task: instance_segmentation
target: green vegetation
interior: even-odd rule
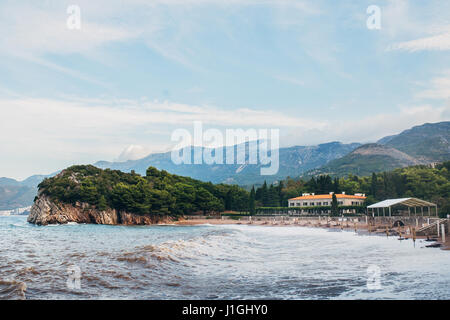
[[[252,188],[250,193],[235,185],[205,183],[191,178],[174,175],[149,167],[145,177],[132,172],[127,174],[116,170],[102,170],[93,166],[74,166],[67,169],[57,176],[43,181],[39,186],[40,191],[54,199],[68,203],[82,202],[91,204],[101,210],[111,208],[139,214],[179,215],[199,212],[208,213],[221,212],[225,210],[257,214],[275,208],[282,210],[287,209],[287,199],[299,196],[303,193],[329,194],[329,192],[353,194],[359,191],[367,195],[366,205],[389,198],[415,197],[436,203],[442,216],[450,213],[450,161],[438,165],[434,168],[422,165],[396,169],[390,172],[374,173],[370,176],[360,177],[351,174],[346,177],[332,179],[329,175],[323,175],[305,180],[288,178],[284,181],[269,186],[266,182],[258,189]],[[345,208],[340,206],[339,210]]]
[[[368,175],[372,172],[379,172],[385,170],[389,171],[402,166],[400,162],[393,158],[387,155],[375,155],[367,156],[356,154],[351,154],[347,156],[336,160],[331,163],[323,168],[322,170],[331,174],[335,176],[344,176],[350,173],[363,176]]]
[[[405,131],[398,135],[391,137],[387,137],[386,145],[397,149],[419,159],[428,159],[432,161],[445,161],[449,159],[450,155],[449,143],[450,139],[450,121],[430,124],[429,123],[419,126],[417,126]]]
[[[111,208],[123,211],[139,214],[168,215],[179,215],[199,212],[208,213],[220,212],[226,210],[247,211],[249,207],[249,193],[243,189],[237,186],[221,184],[215,185],[190,178],[170,174],[164,170],[160,171],[153,167],[148,167],[145,178],[133,172],[127,174],[117,170],[103,170],[90,165],[86,166],[73,166],[65,170],[60,174],[52,178],[45,179],[39,186],[39,191],[57,201],[74,204],[78,202],[87,203],[94,206],[100,210]]]
[[[255,199],[256,195],[255,194],[255,190],[254,186],[253,186],[250,193],[249,202],[249,213],[250,215],[254,215],[256,211],[255,210]]]
[[[259,211],[260,207],[287,208],[287,199],[296,197],[304,193],[327,194],[330,192],[352,194],[360,192],[367,195],[366,205],[369,205],[375,202],[391,198],[414,197],[433,202],[437,204],[442,217],[450,213],[450,160],[438,165],[434,168],[428,166],[422,165],[396,169],[390,172],[374,173],[370,176],[361,177],[350,174],[346,177],[336,178],[332,179],[329,175],[321,175],[308,180],[287,178],[284,182],[277,185],[268,186],[265,184],[256,190],[256,205]]]
[[[321,174],[325,175],[327,174],[336,177],[343,177],[349,174],[352,174],[360,176],[365,176],[369,175],[373,172],[391,171],[395,169],[420,164],[420,161],[396,149],[386,146],[372,143],[361,146],[350,153],[340,158],[332,160],[322,167],[314,169],[304,174],[304,177],[307,178]]]
[[[287,200],[283,192],[284,184],[282,181],[276,184],[278,185],[271,184],[268,188],[266,180],[262,186],[262,187],[258,188],[255,193],[255,198],[257,206],[264,207],[277,207],[281,204],[287,204]]]
[[[331,209],[331,215],[333,216],[337,216],[339,215],[339,211],[337,198],[335,193],[334,192],[332,196]]]

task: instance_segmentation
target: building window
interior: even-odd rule
[[[343,201],[338,201],[338,204],[341,205],[343,204]]]
[[[305,202],[304,201],[303,206],[308,206],[308,204],[309,203]]]
[[[295,204],[299,207],[300,205],[300,203]]]
[[[322,203],[321,202],[317,202],[316,204],[317,206],[321,206]]]
[[[312,202],[311,201],[310,206],[314,206],[314,202]]]
[[[323,202],[323,205],[326,206],[328,205],[328,202]]]

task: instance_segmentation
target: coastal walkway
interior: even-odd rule
[[[445,233],[449,233],[449,220],[447,219],[440,219],[432,223],[417,230],[416,233],[419,236],[430,236],[439,235],[442,231],[442,226],[444,226],[444,229]]]

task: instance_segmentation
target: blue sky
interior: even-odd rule
[[[53,172],[75,163],[92,163],[99,160],[123,160],[137,158],[151,152],[168,151],[174,143],[170,141],[171,132],[178,128],[192,129],[193,121],[202,121],[205,128],[280,128],[280,146],[309,145],[331,141],[354,142],[369,142],[422,123],[450,120],[450,3],[441,1],[372,0],[368,1],[223,0],[95,1],[2,1],[0,8],[0,175],[22,179],[32,174]],[[67,29],[67,7],[76,4],[81,9],[81,30]],[[366,23],[369,16],[366,11],[371,4],[381,8],[381,30],[368,30]]]

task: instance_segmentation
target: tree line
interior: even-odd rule
[[[376,202],[391,198],[415,197],[436,203],[442,216],[450,213],[450,160],[432,167],[425,165],[414,166],[396,169],[390,172],[374,173],[370,176],[361,177],[350,174],[346,177],[338,178],[333,178],[328,175],[322,175],[305,180],[298,178],[294,179],[289,177],[285,180],[268,186],[266,182],[255,190],[255,207],[288,207],[288,199],[300,196],[304,193],[327,194],[330,192],[339,193],[345,192],[346,194],[365,193],[367,197],[365,205],[369,205]]]
[[[145,177],[134,172],[128,173],[109,169],[103,170],[93,166],[74,166],[64,170],[55,177],[46,179],[39,185],[39,191],[57,200],[68,203],[84,202],[96,206],[100,211],[109,208],[140,214],[181,215],[199,212],[208,213],[232,211],[255,213],[258,207],[288,207],[288,199],[297,197],[304,193],[326,194],[330,192],[352,194],[359,192],[367,194],[366,205],[389,198],[417,197],[437,204],[442,215],[450,214],[450,161],[438,165],[433,168],[425,165],[402,168],[390,172],[374,173],[370,176],[362,177],[351,174],[343,178],[333,178],[328,175],[323,175],[306,180],[289,178],[269,185],[265,182],[259,187],[252,186],[250,192],[236,185],[214,184],[172,174],[164,170],[160,171],[153,167],[148,168]]]
[[[141,214],[168,215],[179,215],[197,213],[208,213],[221,212],[225,210],[248,210],[249,202],[249,192],[237,186],[222,184],[215,185],[209,182],[204,182],[190,178],[170,174],[165,170],[160,171],[153,167],[148,168],[144,177],[134,172],[126,173],[116,170],[107,169],[103,170],[88,164],[87,166],[73,166],[64,170],[56,176],[44,180],[38,187],[40,192],[58,201],[74,204],[78,202],[91,204],[101,211],[110,208],[132,213]]]

